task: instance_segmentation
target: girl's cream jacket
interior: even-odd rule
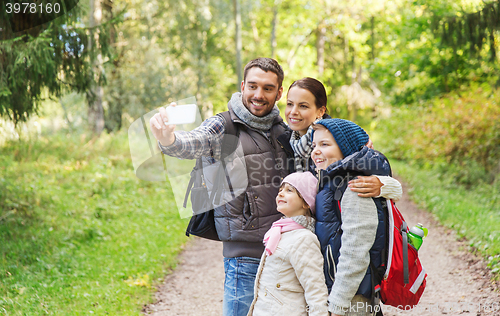
[[[248,315],[261,316],[269,315],[276,316],[285,316],[328,315],[328,294],[323,271],[323,257],[320,250],[320,245],[316,235],[307,229],[300,229],[282,233],[281,239],[275,252],[270,257],[264,250],[256,277],[254,298]]]

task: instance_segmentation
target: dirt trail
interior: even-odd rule
[[[195,237],[187,243],[185,250],[180,254],[179,263],[175,271],[171,274],[165,277],[165,281],[158,289],[156,296],[157,303],[146,306],[144,310],[146,314],[157,316],[171,316],[184,315],[195,316],[199,315],[208,316],[218,316],[222,315],[222,307],[224,280],[224,271],[222,251],[222,243]]]
[[[456,240],[456,235],[438,224],[430,214],[418,209],[405,195],[397,204],[409,224],[423,223],[429,230],[429,236],[425,239],[420,252],[420,258],[428,274],[426,290],[417,308],[411,311],[401,311],[383,306],[385,316],[404,315],[420,315],[424,316],[445,315],[500,315],[500,296],[498,284],[489,281],[491,276],[483,260],[465,251],[467,245]],[[158,288],[156,296],[157,302],[144,308],[145,314],[159,316],[192,315],[221,315],[224,277],[222,250],[221,243],[196,238],[190,241],[180,257],[180,262],[177,269],[165,278],[164,284]],[[404,193],[409,188],[404,187]]]
[[[429,229],[429,236],[424,241],[419,253],[421,261],[428,274],[426,290],[415,310],[403,312],[385,309],[384,315],[388,316],[395,315],[415,315],[430,316],[447,314],[452,315],[500,315],[500,294],[498,290],[498,285],[491,282],[491,275],[485,264],[484,260],[466,251],[467,247],[466,243],[457,241],[456,235],[451,231],[438,224],[429,213],[419,209],[413,202],[409,201],[408,195],[405,193],[401,201],[396,203],[410,226],[421,223]],[[403,186],[404,193],[409,191],[407,187]]]

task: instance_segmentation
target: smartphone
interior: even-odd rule
[[[168,122],[165,122],[165,125],[171,125],[190,124],[195,122],[196,116],[196,112],[198,109],[196,104],[185,104],[187,105],[168,106],[166,109],[169,120]]]

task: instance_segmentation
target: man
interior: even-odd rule
[[[254,282],[260,259],[264,249],[262,241],[265,233],[280,216],[276,209],[275,198],[278,192],[281,180],[289,173],[286,164],[287,155],[277,139],[286,130],[275,103],[281,98],[283,91],[282,83],[284,76],[282,68],[273,58],[258,58],[249,62],[244,68],[244,79],[241,85],[241,92],[234,93],[228,104],[228,108],[231,119],[239,131],[239,137],[243,150],[248,182],[245,194],[240,195],[230,202],[214,209],[217,232],[223,243],[223,250],[225,274],[223,316],[243,316],[247,314],[254,295]],[[169,120],[166,111],[163,107],[150,121],[152,133],[159,142],[160,147],[165,154],[181,158],[192,159],[204,157],[220,158],[222,141],[226,123],[223,117],[214,116],[203,122],[201,126],[190,132],[174,132],[174,126],[163,124]]]

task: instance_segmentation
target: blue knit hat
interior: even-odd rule
[[[323,119],[315,123],[322,125],[328,129],[333,136],[342,153],[345,157],[349,156],[354,153],[359,151],[369,140],[369,136],[361,127],[354,123],[348,120],[340,119]]]

